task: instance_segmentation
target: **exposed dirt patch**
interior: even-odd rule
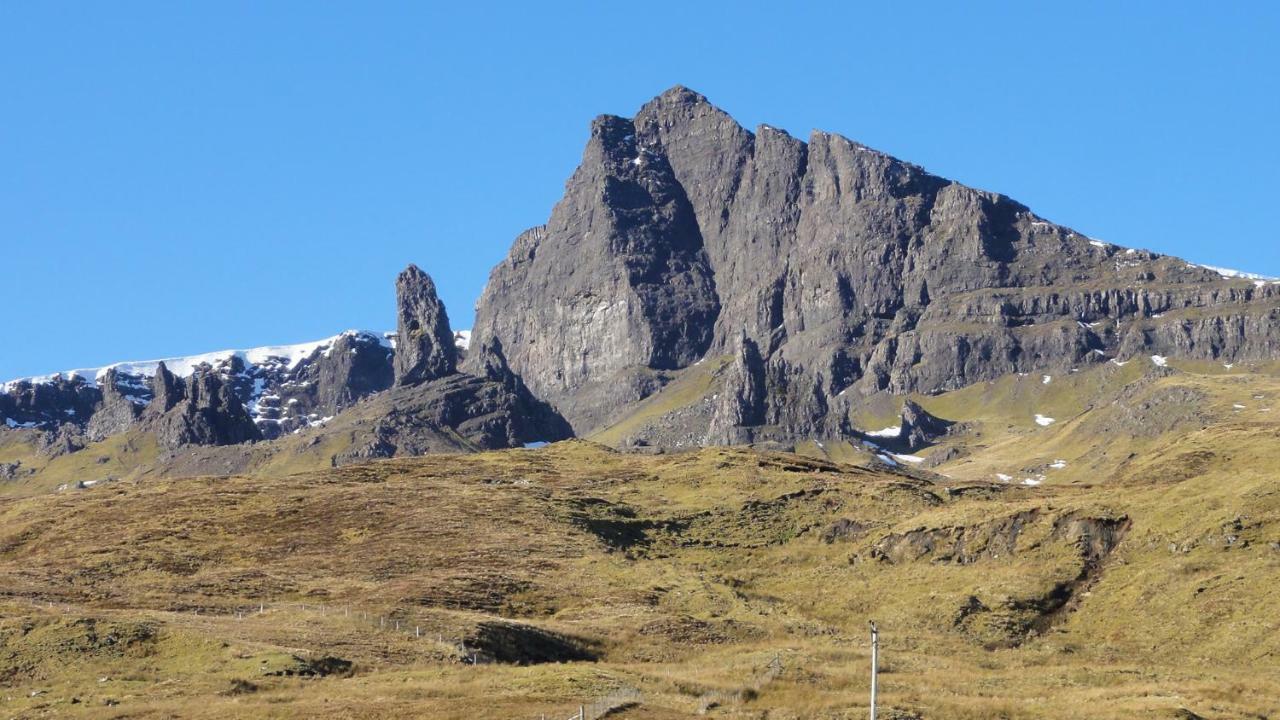
[[[972,563],[982,559],[992,559],[1016,553],[1019,536],[1028,525],[1035,522],[1041,513],[1037,508],[996,520],[975,525],[937,528],[922,528],[903,533],[889,534],[874,544],[871,550],[871,558],[895,564],[928,558],[935,562]]]

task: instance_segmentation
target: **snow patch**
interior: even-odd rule
[[[1063,469],[1067,467],[1067,462],[1059,459],[1054,461],[1054,462],[1048,466],[1053,469]]]
[[[996,473],[996,477],[1001,481],[1007,483],[1014,479],[1010,476],[1002,473]]]
[[[1035,421],[1037,425],[1044,426],[1048,426],[1056,422],[1055,418],[1048,417],[1037,413],[1035,416]]]
[[[1167,367],[1167,357],[1158,355],[1152,355],[1151,360],[1156,366],[1161,367]]]
[[[243,349],[230,349],[192,355],[149,360],[119,362],[100,367],[76,369],[54,374],[21,378],[0,384],[0,392],[6,392],[14,385],[21,382],[36,384],[55,382],[62,376],[70,380],[78,378],[93,387],[112,369],[123,374],[146,377],[154,376],[161,361],[175,376],[186,377],[192,375],[197,367],[203,364],[214,366],[238,357],[247,365],[281,364],[291,371],[318,350],[330,351],[337,340],[343,337],[365,336],[375,340],[382,346],[392,350],[393,344],[387,334],[372,333],[356,330],[349,330],[321,340],[287,345],[274,345]]]
[[[1265,282],[1276,281],[1277,278],[1254,273],[1207,265],[1194,265],[1191,267],[1197,267],[1215,272],[1224,278],[1235,279],[1242,279]]]
[[[463,350],[468,350],[471,344],[472,332],[469,328],[468,330],[459,330],[454,332],[454,342],[456,347]]]
[[[906,454],[893,454],[892,457],[900,461],[915,464],[922,463],[925,459],[919,456]]]
[[[873,437],[881,437],[894,438],[898,437],[901,431],[901,426],[892,426],[876,431],[869,431],[863,434]]]
[[[1042,384],[1046,385],[1050,384],[1052,380],[1052,376],[1048,375],[1044,375],[1042,379]]]

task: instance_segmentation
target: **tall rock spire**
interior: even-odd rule
[[[394,361],[395,381],[397,385],[409,385],[433,380],[456,372],[457,354],[445,307],[438,297],[435,285],[429,275],[412,263],[397,277],[397,342]]]

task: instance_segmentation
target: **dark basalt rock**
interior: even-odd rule
[[[899,442],[909,450],[916,450],[932,444],[949,433],[955,423],[938,418],[930,414],[915,402],[907,400],[902,408],[900,431],[898,437]]]
[[[86,426],[86,436],[92,441],[100,441],[111,435],[126,431],[137,423],[152,395],[151,389],[134,378],[122,376],[115,368],[108,370],[98,382],[102,397],[101,401],[94,411]]]
[[[765,368],[758,347],[743,331],[739,336],[733,362],[728,368],[707,435],[708,442],[712,444],[743,444],[752,442],[751,427],[763,425],[766,419]]]
[[[87,422],[102,396],[98,388],[88,379],[78,376],[56,375],[49,380],[40,382],[20,381],[10,384],[8,391],[0,395],[0,427],[23,427],[55,431],[65,423],[79,424]]]
[[[969,188],[837,135],[814,131],[806,143],[765,125],[752,134],[697,93],[677,86],[644,106],[632,120],[603,115],[592,123],[586,151],[547,224],[522,233],[493,273],[479,302],[473,342],[501,341],[511,370],[583,435],[620,419],[618,407],[657,391],[679,371],[700,360],[738,352],[741,333],[757,347],[763,364],[764,419],[745,416],[733,426],[744,389],[754,404],[755,380],[744,386],[737,362],[726,381],[727,400],[712,413],[689,407],[652,424],[662,428],[656,440],[734,442],[764,434],[793,439],[851,434],[849,415],[862,399],[877,393],[933,393],[1020,372],[1052,371],[1149,354],[1228,361],[1261,360],[1280,355],[1280,285],[1233,280],[1174,258],[1106,245],[1044,220],[1006,196]]]
[[[229,385],[208,366],[201,366],[186,380],[175,377],[161,362],[152,383],[154,399],[143,416],[144,428],[154,431],[160,443],[170,450],[186,445],[226,445],[261,439],[262,435]]]
[[[405,385],[433,380],[454,373],[456,369],[457,353],[453,336],[444,306],[439,299],[434,284],[429,276],[415,265],[409,265],[397,279],[397,343],[394,363],[396,384]]]

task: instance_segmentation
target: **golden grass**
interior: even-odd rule
[[[860,717],[866,712],[867,664],[864,623],[874,617],[883,629],[884,706],[932,718],[1095,717],[1168,717],[1184,706],[1208,717],[1258,717],[1280,711],[1274,593],[1280,577],[1280,489],[1263,469],[1280,450],[1273,427],[1188,436],[1188,448],[1205,442],[1232,459],[1190,479],[1024,488],[991,484],[976,494],[855,466],[724,447],[668,456],[626,456],[587,442],[561,443],[542,450],[428,457],[272,478],[231,477],[120,482],[76,493],[0,500],[0,584],[12,600],[0,610],[0,694],[17,717],[475,717],[567,717],[579,704],[626,687],[643,692],[643,704],[619,717],[822,718]],[[1041,596],[1082,569],[1078,546],[1054,536],[1054,519],[1071,514],[1130,517],[1132,527],[1078,605],[1043,634],[1007,635],[1013,604]],[[496,617],[515,619],[594,646],[598,662],[466,666],[456,644]],[[974,539],[993,521],[1030,509],[1040,513],[1009,554],[986,553],[967,563],[940,561],[940,553],[896,563],[873,558],[883,538],[919,529],[962,528]],[[353,661],[353,676],[306,679],[269,674],[327,654]],[[821,537],[841,517],[866,526],[860,534],[828,542]],[[984,622],[955,620],[971,596],[990,609]],[[381,629],[358,613],[401,620],[403,632]],[[410,624],[426,628],[425,638],[408,634]],[[1257,466],[1244,450],[1264,452]]]
[[[1136,360],[1052,378],[1014,377],[918,401],[933,413],[968,424],[967,455],[942,465],[933,480],[887,472],[850,444],[805,445],[804,456],[725,447],[659,456],[627,455],[582,440],[525,450],[386,461],[340,469],[319,468],[323,456],[281,450],[251,458],[249,475],[159,480],[121,459],[121,479],[83,491],[0,498],[0,695],[6,717],[139,718],[300,717],[566,718],[581,704],[626,688],[643,693],[643,702],[616,717],[847,718],[866,716],[866,620],[877,619],[882,631],[884,716],[939,718],[1173,718],[1183,707],[1204,717],[1254,718],[1280,715],[1280,482],[1280,418],[1262,410],[1280,395],[1280,381],[1271,372],[1227,372],[1179,363],[1168,373]],[[499,620],[540,628],[593,651],[599,660],[527,665],[465,663],[465,648],[483,624]],[[1090,560],[1091,537],[1064,532],[1074,517],[1125,523],[1115,548]],[[327,655],[353,662],[351,677],[302,678],[274,675]],[[652,401],[658,415],[711,387],[715,368]],[[136,439],[102,454],[145,459],[148,449]],[[1046,476],[1040,487],[997,482],[994,473]],[[1075,588],[1066,607],[1046,606],[1059,585]],[[72,456],[53,469],[70,476],[84,469]],[[1010,546],[1001,544],[1013,517],[1025,518]],[[1059,419],[1046,429],[1029,421],[1036,411]],[[916,557],[894,543],[933,543]]]

